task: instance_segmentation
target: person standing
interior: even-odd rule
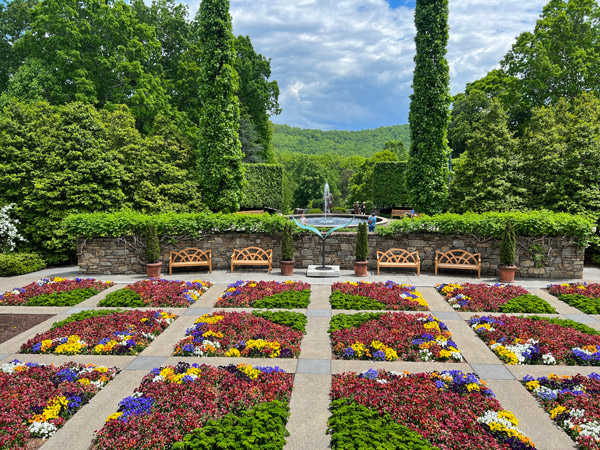
[[[361,214],[364,215],[366,214],[366,204],[364,200],[362,203],[361,212]]]
[[[370,232],[374,232],[375,230],[376,223],[377,219],[376,216],[374,212],[372,212],[368,219],[368,231]]]

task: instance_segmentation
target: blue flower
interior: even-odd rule
[[[360,377],[366,379],[377,379],[378,375],[378,371],[374,369],[369,369],[361,374]]]

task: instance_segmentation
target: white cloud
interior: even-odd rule
[[[392,9],[386,0],[231,0],[234,33],[250,36],[256,51],[271,59],[272,78],[278,81],[281,91],[280,102],[283,112],[272,120],[295,126],[328,129],[356,129],[373,128],[407,122],[414,65],[414,9],[401,6]],[[450,0],[450,38],[448,48],[448,59],[451,71],[451,88],[453,93],[461,92],[467,82],[476,80],[496,66],[521,32],[532,30],[546,0]],[[198,2],[190,4],[191,15],[196,13]]]

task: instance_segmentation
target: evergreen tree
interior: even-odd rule
[[[415,23],[417,31],[415,39],[416,45],[415,66],[409,118],[411,138],[410,161],[406,184],[411,187],[411,204],[417,211],[430,214],[442,212],[447,194],[447,166],[449,153],[447,134],[450,117],[449,67],[445,57],[448,38],[448,0],[416,0]]]
[[[244,178],[241,146],[238,134],[239,124],[239,104],[236,94],[238,90],[238,76],[234,67],[235,58],[234,43],[228,0],[202,0],[198,14],[200,46],[200,81],[198,92],[202,109],[200,117],[198,147],[199,153],[198,170],[203,186],[203,198],[209,208],[216,211],[231,212],[239,209]]]

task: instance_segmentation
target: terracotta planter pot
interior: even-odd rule
[[[354,270],[355,276],[363,277],[367,276],[368,261],[355,261],[354,264]]]
[[[515,278],[515,273],[518,267],[514,265],[510,266],[500,265],[498,266],[499,272],[499,281],[503,283],[510,283],[514,282]]]
[[[156,278],[160,277],[162,262],[157,262],[159,263],[148,263],[146,264],[147,276],[149,278]]]
[[[281,270],[281,274],[285,276],[289,276],[293,275],[294,266],[294,262],[293,260],[291,261],[280,261]]]

